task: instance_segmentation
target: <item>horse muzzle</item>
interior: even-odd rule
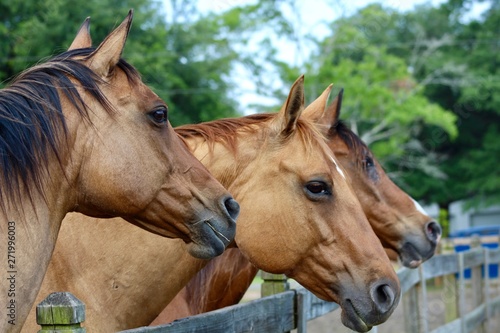
[[[236,220],[239,214],[240,208],[238,203],[231,197],[227,197],[222,200],[220,204],[224,217],[218,215],[208,214],[189,226],[192,242],[188,244],[188,250],[191,255],[197,258],[204,259],[210,259],[222,254],[227,247],[234,239],[236,231]]]
[[[438,243],[441,237],[441,227],[436,221],[430,221],[423,226],[423,236],[415,237],[417,236],[412,235],[407,238],[399,251],[399,256],[402,264],[407,267],[412,268],[416,268],[423,262],[431,258],[434,254]]]
[[[378,280],[369,287],[369,297],[357,295],[357,291],[345,293],[342,298],[341,304],[342,310],[341,319],[343,324],[347,327],[358,332],[367,332],[374,326],[378,325],[386,321],[395,309],[399,301],[400,295],[400,289],[398,285],[392,281]]]

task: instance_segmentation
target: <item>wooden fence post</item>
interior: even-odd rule
[[[264,297],[273,295],[284,292],[290,289],[287,276],[283,274],[274,274],[262,271],[261,272],[261,276],[263,280],[261,287],[261,297]],[[306,331],[301,331],[304,332]]]
[[[264,297],[280,293],[289,290],[290,288],[287,278],[284,274],[274,274],[261,271],[261,276],[263,280],[261,287],[261,297]]]
[[[69,292],[56,292],[49,295],[41,302],[37,305],[36,312],[37,323],[41,326],[41,330],[37,333],[85,333],[86,329],[81,327],[81,323],[85,320],[85,306],[82,302]]]
[[[458,272],[442,276],[443,287],[442,292],[442,299],[444,304],[445,310],[445,323],[449,323],[451,322],[459,317],[458,308],[458,302],[459,288],[457,276],[458,276]],[[441,240],[440,244],[443,240],[446,247],[450,252],[455,253],[453,241],[451,239]],[[458,257],[457,259],[457,265],[458,263]]]
[[[472,302],[473,308],[477,307],[484,303],[484,292],[483,288],[482,267],[483,266],[479,265],[471,268],[471,280]],[[470,249],[476,249],[481,248],[481,241],[479,235],[472,235],[470,245]],[[486,333],[486,326],[484,321],[479,328],[475,331],[478,333]]]
[[[405,321],[405,333],[419,333],[420,331],[419,301],[418,284],[407,291],[407,292],[402,295],[402,299]]]
[[[443,300],[445,307],[445,323],[453,322],[458,316],[458,309],[457,305],[459,301],[457,300],[459,291],[458,288],[458,282],[456,278],[455,274],[443,275]]]
[[[458,317],[460,321],[460,332],[466,332],[465,322],[466,308],[465,309],[466,303],[466,298],[465,291],[466,293],[465,282],[465,271],[464,256],[464,252],[458,252],[458,265],[459,271],[458,288],[457,301]]]

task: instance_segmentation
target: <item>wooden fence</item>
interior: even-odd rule
[[[405,333],[429,332],[434,333],[457,332],[461,333],[476,332],[482,333],[493,332],[488,330],[489,319],[500,313],[500,296],[490,297],[490,289],[489,264],[500,264],[500,249],[487,249],[479,247],[469,251],[435,256],[415,270],[404,268],[397,270],[403,295],[402,299],[405,315]],[[299,288],[282,292],[245,303],[175,321],[170,324],[153,327],[143,327],[124,331],[120,333],[175,333],[202,332],[206,333],[233,332],[270,332],[275,333],[288,332],[294,329],[299,333],[304,333],[307,329],[306,325],[308,321],[339,309],[338,304],[322,301],[303,288]],[[447,292],[451,297],[443,297],[442,301],[446,303],[447,324],[429,331],[427,297],[427,280],[437,278],[453,286]],[[270,293],[286,290],[289,283],[280,276],[269,274],[264,276],[263,291]],[[47,322],[47,318],[37,317],[38,323],[47,328],[46,332],[52,332],[48,329],[53,325],[70,324],[75,331],[68,330],[63,332],[83,332],[79,325],[82,317],[79,313],[77,319],[63,319],[64,323]],[[466,281],[464,274],[465,268],[472,268],[472,278]],[[40,305],[48,306],[45,301]],[[376,326],[371,332],[377,332]],[[466,290],[470,296],[466,298]],[[466,310],[472,306],[473,310]]]

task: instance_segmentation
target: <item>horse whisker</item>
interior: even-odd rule
[[[214,226],[213,227],[209,221],[204,221],[214,232],[222,238],[229,243],[230,241],[230,240],[217,230],[216,230]]]

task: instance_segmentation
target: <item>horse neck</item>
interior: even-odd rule
[[[37,300],[38,302],[55,290],[70,291],[87,304],[87,320],[85,325],[88,331],[96,331],[111,332],[148,325],[155,317],[205,264],[205,260],[193,258],[187,251],[181,240],[166,239],[136,227],[120,218],[110,219],[96,219],[77,213],[70,213],[65,217],[54,253]],[[25,332],[32,332],[36,330],[35,319],[35,310],[33,306]],[[142,244],[138,250],[130,252],[131,240],[136,244]]]
[[[0,276],[3,281],[11,277],[15,277],[15,293],[9,293],[10,286],[2,282],[0,290],[0,297],[1,303],[5,304],[14,300],[16,304],[15,326],[5,320],[0,321],[0,332],[15,332],[22,326],[40,287],[53,251],[61,223],[68,210],[71,196],[69,193],[70,187],[62,166],[68,164],[65,159],[67,150],[63,150],[58,159],[52,151],[47,154],[47,164],[38,166],[43,168],[38,177],[39,185],[30,187],[20,180],[14,187],[15,193],[8,193],[8,189],[13,186],[7,186],[6,181],[0,181],[0,185],[3,189],[2,206],[0,210],[0,235],[6,238],[0,239],[0,261],[9,264],[9,270],[2,270]],[[16,296],[9,298],[8,294]]]
[[[15,209],[11,208],[1,215],[0,234],[3,238],[0,242],[0,257],[2,262],[9,263],[9,270],[3,270],[0,274],[1,280],[5,281],[9,278],[13,278],[10,284],[2,283],[0,289],[1,294],[0,299],[4,305],[15,300],[16,308],[15,325],[12,325],[5,320],[0,321],[0,332],[14,332],[22,326],[35,299],[48,265],[54,248],[61,222],[66,212],[56,204],[48,205],[41,196],[32,194],[30,199],[26,199],[22,207]]]
[[[24,257],[30,261],[36,261],[36,268],[42,267],[40,264],[48,261],[52,252],[62,220],[67,210],[60,206],[61,200],[51,203],[46,202],[46,198],[50,196],[46,193],[45,197],[38,193],[33,193],[29,197],[26,194],[21,204],[14,207],[10,204],[7,205],[6,211],[1,214],[1,219],[0,228],[2,231],[2,235],[7,235],[8,231],[15,229],[16,246],[16,252],[19,256],[19,262]],[[23,271],[28,268],[23,263]],[[32,258],[41,258],[42,261],[36,260]],[[2,239],[1,244],[5,244]]]

